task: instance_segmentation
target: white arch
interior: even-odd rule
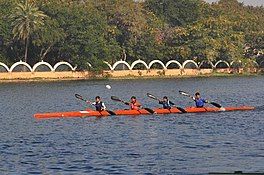
[[[166,66],[167,70],[168,68],[168,66],[173,63],[177,64],[181,70],[183,68],[180,62],[179,62],[175,60],[171,60],[167,62],[165,66]]]
[[[27,67],[30,71],[31,72],[32,72],[32,68],[31,67],[28,63],[24,62],[21,60],[20,61],[13,64],[10,68],[10,72],[12,72],[15,68],[16,67],[20,65],[23,65]]]
[[[258,61],[253,60],[253,62],[257,67],[261,67],[260,66],[257,62]]]
[[[198,65],[195,61],[191,60],[186,60],[182,65],[183,68],[185,68],[185,66],[189,63],[193,63],[198,70],[199,66]]]
[[[110,70],[114,70],[112,66],[110,65],[112,64],[107,63],[109,62],[103,61],[109,68]]]
[[[75,66],[74,68],[70,63],[62,61],[57,63],[54,65],[53,71],[54,70],[55,72],[57,68],[61,65],[66,65],[73,71],[75,71],[77,67]]]
[[[228,67],[229,68],[230,68],[230,64],[226,61],[220,60],[217,62],[216,63],[214,66],[216,69],[217,67],[217,65],[221,63],[225,63]]]
[[[125,61],[120,60],[120,61],[115,62],[113,66],[112,65],[112,70],[113,70],[120,64],[124,64],[129,68],[127,69],[132,70],[130,65]]]
[[[131,65],[131,71],[135,66],[136,65],[138,64],[142,64],[147,68],[145,69],[149,69],[148,65],[147,65],[145,61],[144,63],[144,61],[139,59],[139,60],[134,61]]]
[[[232,61],[230,64],[230,66],[231,68],[233,64],[236,63],[240,63],[242,66],[242,61],[240,60],[236,61]]]
[[[37,68],[38,67],[42,65],[46,65],[50,70],[50,71],[54,71],[53,67],[48,63],[43,61],[43,60],[40,62],[36,63],[33,67],[32,71],[33,71],[34,73]]]
[[[259,68],[260,66],[255,60],[251,60],[251,63],[253,63],[256,67],[254,68]],[[250,62],[247,62],[246,65],[250,63]]]
[[[11,72],[10,71],[9,67],[5,64],[1,62],[0,61],[0,66],[4,67],[7,71],[7,72]]]
[[[151,68],[153,64],[158,63],[162,66],[165,71],[167,69],[163,62],[159,60],[154,60],[150,62],[148,68],[149,66],[149,70]]]
[[[94,68],[93,67],[88,61],[87,64],[90,68]],[[76,68],[75,69],[78,67],[76,66],[75,65]]]
[[[259,63],[259,67],[262,68],[262,64],[264,63],[264,61],[262,61]],[[263,65],[263,66],[264,66],[264,65]]]
[[[209,63],[213,69],[214,68],[215,68],[214,64],[210,61],[206,60],[204,60],[199,64],[199,68],[201,68],[201,66],[205,63]]]

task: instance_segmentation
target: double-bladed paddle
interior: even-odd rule
[[[111,96],[111,99],[115,101],[121,102],[127,105],[129,105],[129,102],[126,102],[115,96]],[[155,111],[149,108],[142,108],[144,109],[150,113],[153,114],[155,113]]]
[[[147,93],[147,95],[148,97],[158,101],[162,101],[160,99],[153,95],[149,93]],[[172,105],[183,113],[187,113],[188,112],[184,109],[180,107],[175,106],[175,105],[173,102]]]
[[[211,104],[216,107],[218,108],[222,108],[223,107],[219,104],[214,102],[208,102],[207,100],[207,103]],[[189,94],[183,91],[179,91],[180,94],[188,97],[192,98],[194,97]]]
[[[81,95],[77,94],[75,94],[75,96],[76,98],[86,102],[88,101],[84,99],[83,98]]]
[[[88,100],[84,99],[80,94],[75,94],[75,96],[76,98],[81,100],[87,102],[92,105],[92,103]],[[108,110],[104,110],[107,112],[111,115],[117,115],[112,111]],[[100,112],[100,111],[99,110],[99,112]]]

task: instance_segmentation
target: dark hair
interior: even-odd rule
[[[196,92],[195,95],[196,96],[200,95],[200,93],[198,92]]]
[[[131,99],[136,99],[136,97],[134,96],[132,96]]]
[[[95,99],[100,99],[100,96],[96,96]]]
[[[166,96],[164,96],[163,99],[168,99],[168,97]]]

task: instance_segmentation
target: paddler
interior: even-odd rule
[[[201,97],[199,92],[196,92],[194,97],[192,97],[195,102],[197,108],[200,108],[204,107],[205,103],[209,103],[210,102],[202,98]]]
[[[164,96],[162,100],[159,100],[159,104],[162,104],[164,109],[171,109],[172,106],[175,105],[174,103],[169,100],[167,96]]]
[[[141,107],[141,105],[137,100],[135,96],[132,96],[130,102],[126,102],[127,105],[130,105],[130,108],[133,110],[139,110]]]
[[[102,111],[106,110],[106,106],[105,105],[101,100],[100,96],[96,96],[95,98],[95,102],[91,103],[90,101],[86,101],[86,102],[91,104],[95,106],[97,112],[98,111]]]

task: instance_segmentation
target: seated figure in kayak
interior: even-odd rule
[[[86,102],[89,103],[95,106],[97,112],[98,111],[102,111],[106,110],[106,106],[105,105],[101,100],[100,96],[96,96],[95,98],[95,102],[92,103],[89,101]]]
[[[126,102],[127,105],[130,105],[130,109],[135,110],[139,110],[141,107],[141,105],[137,100],[135,96],[132,96],[130,102]]]
[[[193,99],[195,102],[197,108],[201,108],[204,107],[205,103],[210,103],[208,101],[202,98],[201,97],[199,92],[196,92],[194,97],[193,98]]]
[[[162,104],[164,109],[171,109],[172,106],[175,105],[174,103],[169,100],[167,96],[164,96],[162,100],[159,100],[159,104]]]

